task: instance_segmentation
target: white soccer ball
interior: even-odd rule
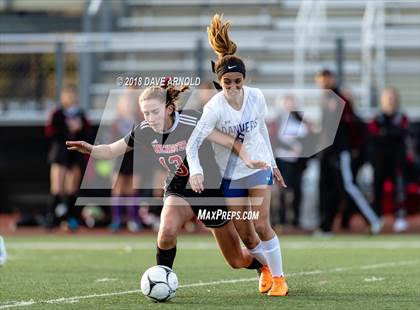
[[[171,268],[162,265],[158,265],[150,268],[143,274],[140,285],[142,293],[147,297],[152,300],[156,302],[164,302],[169,300],[173,298],[178,287],[178,280],[176,275]]]

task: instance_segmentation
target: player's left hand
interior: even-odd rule
[[[191,187],[194,192],[201,193],[204,189],[204,184],[203,186],[204,180],[204,176],[201,174],[197,174],[190,176],[190,183]]]
[[[265,162],[256,160],[247,160],[245,163],[248,168],[253,169],[261,169],[265,170],[271,167]]]
[[[287,185],[286,185],[281,173],[279,169],[276,167],[277,168],[273,168],[273,173],[275,180],[279,183],[285,188],[287,188]]]

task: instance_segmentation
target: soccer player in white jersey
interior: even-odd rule
[[[288,288],[283,271],[280,246],[278,238],[271,226],[269,218],[271,191],[270,187],[273,183],[273,177],[285,187],[283,179],[274,159],[265,120],[267,109],[265,99],[260,89],[243,86],[246,73],[244,62],[234,54],[237,48],[235,43],[230,40],[228,33],[230,22],[223,22],[221,16],[216,14],[207,30],[210,45],[218,56],[218,60],[213,67],[223,91],[214,96],[204,107],[203,114],[189,140],[187,147],[187,157],[190,169],[190,182],[193,190],[200,192],[204,190],[204,176],[200,163],[199,148],[206,137],[216,128],[242,141],[248,154],[255,160],[262,161],[270,164],[271,169],[261,169],[257,171],[248,168],[244,162],[227,150],[213,143],[216,159],[223,178],[222,187],[230,210],[243,212],[251,207],[253,211],[259,211],[259,218],[253,222],[248,220],[234,219],[235,226],[243,242],[253,255],[264,265],[260,276],[259,289],[261,293],[266,293],[270,296],[287,296]],[[255,230],[260,237],[256,239]]]

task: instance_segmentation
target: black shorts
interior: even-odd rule
[[[223,211],[227,211],[226,205],[212,204],[209,202],[217,200],[221,202],[224,198],[221,189],[211,189],[205,190],[200,194],[197,193],[190,189],[186,188],[181,188],[177,186],[170,186],[166,186],[164,194],[164,199],[172,195],[178,196],[186,200],[190,205],[195,215],[198,216],[200,212],[207,214],[219,210]],[[213,228],[222,227],[230,221],[227,219],[217,218],[215,219],[199,219],[206,227]],[[210,203],[201,204],[200,203],[201,198],[205,201]]]
[[[64,166],[68,168],[72,168],[73,166],[77,166],[84,170],[86,163],[85,155],[75,151],[68,151],[63,143],[54,142],[51,146],[48,156],[48,160],[49,164],[58,164]]]

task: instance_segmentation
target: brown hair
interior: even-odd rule
[[[335,77],[334,73],[331,70],[327,69],[323,69],[319,71],[316,74],[316,76],[331,77]]]
[[[210,45],[218,57],[218,61],[215,64],[215,71],[217,72],[219,68],[223,67],[232,62],[239,63],[245,68],[245,66],[241,58],[234,56],[237,50],[237,46],[230,38],[228,32],[231,25],[230,21],[222,22],[223,15],[215,14],[212,19],[211,23],[209,27],[207,27],[208,40]]]
[[[139,97],[139,102],[151,99],[156,99],[162,102],[165,102],[165,107],[172,106],[174,107],[174,111],[172,115],[174,114],[177,109],[177,102],[181,93],[189,89],[189,85],[184,85],[179,89],[172,85],[169,85],[168,80],[166,80],[163,86],[152,86],[145,89]]]
[[[63,86],[61,91],[64,92],[71,92],[75,94],[77,94],[78,89],[77,88],[76,84],[72,83],[65,83]]]

